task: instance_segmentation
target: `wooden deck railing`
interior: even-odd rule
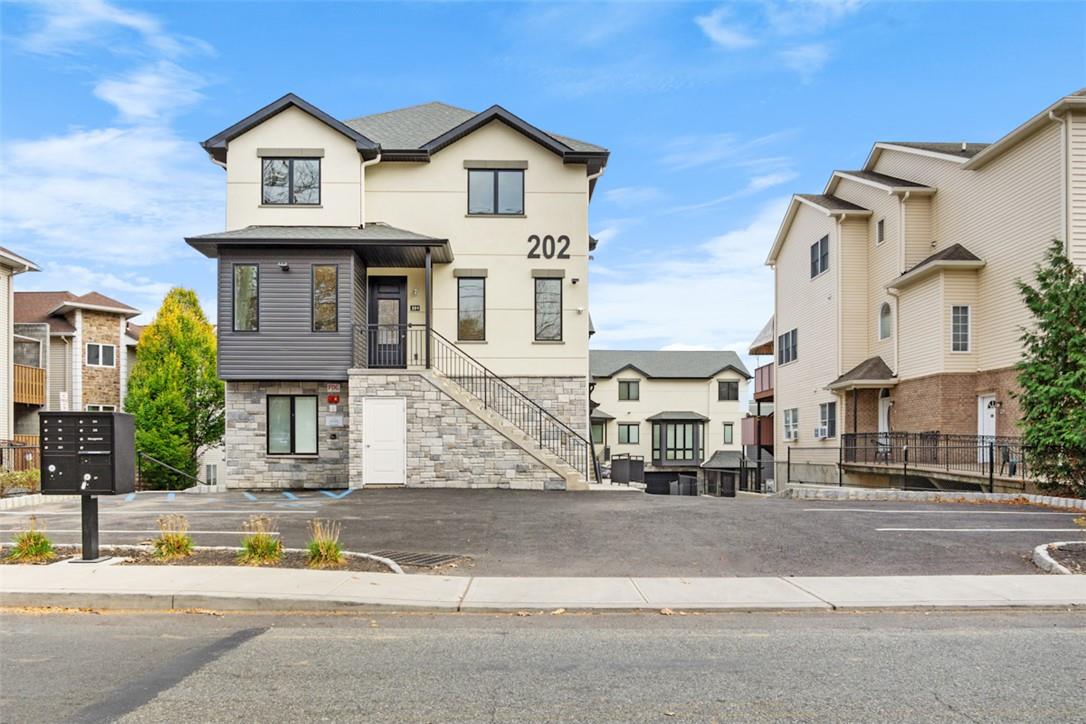
[[[14,388],[13,401],[18,404],[45,405],[45,369],[23,365],[14,364]]]

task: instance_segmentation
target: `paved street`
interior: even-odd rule
[[[543,615],[530,617],[479,615],[320,616],[163,614],[7,614],[0,616],[2,706],[7,721],[298,721],[302,720],[437,721],[993,721],[1081,722],[1086,658],[1086,613],[1022,612],[1018,613],[721,615]]]
[[[656,496],[635,492],[566,494],[477,490],[377,490],[353,491],[202,495],[147,493],[101,500],[102,543],[144,542],[156,534],[155,517],[170,512],[187,514],[197,545],[234,545],[241,538],[243,521],[255,513],[275,516],[288,546],[304,545],[307,521],[316,516],[342,521],[345,548],[368,553],[377,550],[465,554],[476,561],[470,570],[450,571],[486,576],[720,576],[1002,574],[1039,573],[1028,557],[1035,545],[1082,536],[1070,513],[1021,506],[918,504],[894,502],[724,499]],[[79,542],[78,502],[65,502],[0,513],[0,537],[7,541],[31,513],[40,516],[55,542]]]

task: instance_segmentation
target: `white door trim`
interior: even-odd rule
[[[362,457],[362,486],[373,484],[406,485],[407,461],[407,440],[406,397],[362,397]],[[371,466],[374,459],[369,453],[371,443],[368,439],[366,425],[372,423],[376,405],[372,403],[386,403],[388,402],[399,402],[403,421],[401,445],[400,473],[395,480],[387,479],[370,479],[378,477],[372,472]]]

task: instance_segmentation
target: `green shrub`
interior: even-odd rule
[[[239,562],[250,565],[264,565],[276,563],[281,559],[283,551],[282,543],[276,530],[275,522],[270,518],[266,516],[255,515],[242,525],[246,533],[241,542],[241,550],[238,556]]]
[[[193,541],[187,533],[189,525],[186,516],[178,514],[169,514],[158,517],[157,522],[161,534],[153,541],[155,556],[165,560],[187,557],[192,554]]]
[[[9,555],[10,559],[28,563],[38,563],[53,560],[56,556],[51,542],[44,533],[45,526],[39,523],[35,516],[31,516],[28,520],[26,529],[16,534],[12,551]]]
[[[309,523],[311,537],[307,544],[307,565],[312,568],[327,568],[340,566],[345,562],[339,542],[341,526],[338,522],[326,521],[315,519]]]
[[[0,495],[4,495],[13,490],[20,489],[35,492],[40,489],[40,471],[36,468],[27,470],[19,471],[0,472]],[[15,449],[15,453],[18,454],[18,449]]]

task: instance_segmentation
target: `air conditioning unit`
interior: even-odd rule
[[[795,441],[798,440],[798,433],[795,431],[785,431],[784,436],[784,440],[787,442]]]
[[[814,429],[814,437],[817,439],[827,439],[828,435],[827,426],[819,426]]]

